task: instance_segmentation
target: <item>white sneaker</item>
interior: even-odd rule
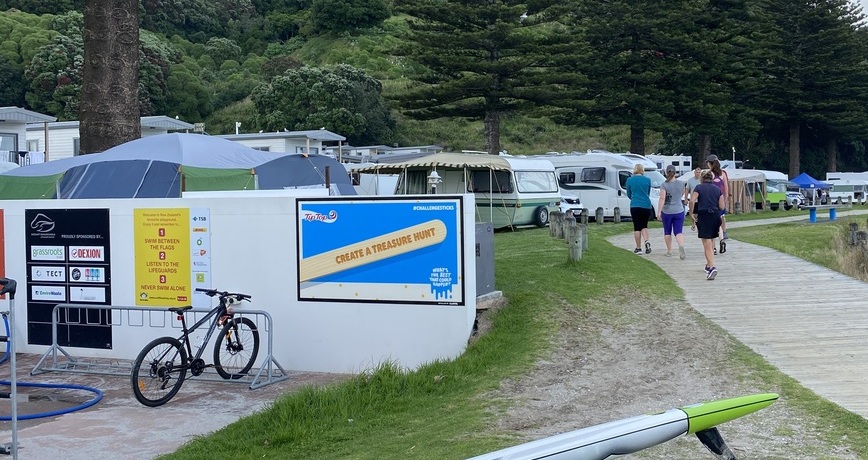
[[[684,260],[686,258],[686,254],[685,250],[683,246],[679,246],[679,258],[680,260]]]

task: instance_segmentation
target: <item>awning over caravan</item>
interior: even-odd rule
[[[410,168],[440,168],[471,169],[510,170],[510,164],[506,159],[495,155],[481,154],[439,153],[403,162],[390,164],[379,164],[363,167],[355,171],[362,173],[368,173],[395,174]]]

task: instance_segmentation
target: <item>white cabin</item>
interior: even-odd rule
[[[326,154],[325,148],[330,146],[325,143],[338,143],[335,158],[341,161],[343,154],[342,144],[346,141],[345,137],[325,129],[316,130],[266,132],[223,135],[214,136],[234,141],[257,150],[272,152],[306,154]]]
[[[28,124],[37,124],[41,126],[56,121],[55,117],[45,115],[18,107],[0,107],[0,161],[22,165],[44,161],[44,155],[38,145],[33,145],[28,142],[27,133]]]
[[[61,122],[35,123],[28,124],[26,128],[27,151],[45,151],[45,161],[67,158],[80,155],[80,121],[63,121]],[[195,125],[166,116],[148,116],[141,118],[141,131],[142,137],[173,132],[192,130]]]

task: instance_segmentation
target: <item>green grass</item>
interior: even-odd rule
[[[835,243],[837,238],[847,231],[850,222],[860,223],[865,219],[854,216],[839,219],[835,222],[810,223],[803,221],[779,224],[769,227],[763,226],[736,228],[728,231],[730,237],[742,241],[772,248],[817,264],[830,269],[844,273],[849,272],[838,257],[839,249]]]
[[[454,361],[433,363],[413,372],[401,372],[386,364],[373,372],[324,388],[307,388],[284,397],[259,414],[241,420],[207,437],[195,439],[165,459],[236,458],[293,459],[459,459],[515,444],[515,439],[489,430],[492,418],[505,404],[487,397],[504,379],[518,377],[532,369],[534,362],[548,351],[549,338],[556,334],[555,309],[567,305],[580,311],[593,309],[595,321],[603,321],[613,328],[637,320],[612,304],[597,301],[625,289],[637,298],[660,299],[662,295],[684,297],[679,288],[665,272],[650,261],[613,248],[604,238],[632,229],[629,223],[590,225],[589,250],[579,262],[568,262],[566,244],[549,236],[548,228],[495,234],[496,283],[510,303],[494,313],[492,329],[470,345],[465,353]],[[750,371],[745,378],[784,394],[792,407],[817,416],[816,431],[831,444],[844,445],[864,456],[868,449],[868,421],[824,400],[780,372],[747,347],[740,344],[730,358]],[[801,253],[808,260],[825,258],[834,225],[783,224],[767,227],[732,229],[732,238],[767,242],[770,246]],[[735,220],[754,217],[749,215],[734,216]],[[762,213],[771,218],[784,213]]]

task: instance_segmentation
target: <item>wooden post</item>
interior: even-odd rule
[[[581,212],[580,221],[582,224],[586,225],[588,224],[589,216],[589,209],[587,208],[582,208]]]
[[[574,216],[570,213],[564,218],[563,229],[564,237],[568,244],[572,244],[570,240],[571,236],[570,232],[572,227],[576,226],[576,220]]]
[[[550,224],[553,230],[553,235],[555,238],[562,239],[563,237],[563,227],[564,213],[558,211],[556,220],[555,220]]]
[[[582,245],[579,227],[574,218],[569,217],[566,219],[568,223],[566,227],[567,236],[567,240],[569,247],[569,261],[579,261],[582,257]]]
[[[787,204],[786,200],[781,200],[779,203],[778,211],[779,210],[785,210],[786,208],[786,204]]]
[[[601,207],[596,208],[595,217],[596,223],[601,226],[604,222],[604,209]]]
[[[616,225],[617,224],[621,222],[621,212],[619,207],[615,207],[613,210],[613,221]]]
[[[850,237],[850,244],[851,246],[855,246],[857,242],[858,223],[849,223]]]
[[[561,218],[563,214],[561,211],[555,211],[550,213],[550,221],[549,226],[550,232],[550,236],[556,237],[557,233],[557,227]]]
[[[587,224],[577,224],[578,230],[578,237],[581,241],[582,251],[585,252],[588,250],[588,228]]]

